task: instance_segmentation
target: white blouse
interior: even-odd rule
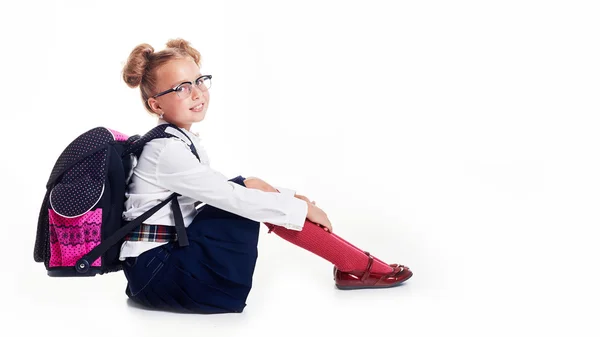
[[[230,181],[224,175],[210,167],[210,161],[204,148],[200,143],[201,139],[191,132],[182,129],[192,141],[200,158],[200,163],[189,148],[186,137],[184,142],[178,138],[168,138],[154,139],[145,145],[133,172],[126,194],[125,209],[123,215],[125,220],[133,220],[175,192],[181,195],[178,199],[186,228],[190,224],[198,212],[194,204],[197,200],[203,202],[199,207],[207,204],[258,222],[266,222],[297,231],[302,230],[307,215],[308,207],[307,202],[294,197],[295,191],[286,188],[276,187],[281,193],[250,189]],[[125,241],[121,248],[120,259],[137,256],[150,249],[166,243],[163,242]],[[174,226],[170,203],[167,204],[143,223]],[[166,123],[163,119],[158,124]],[[174,127],[171,131],[177,131]]]

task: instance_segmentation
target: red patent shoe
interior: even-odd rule
[[[394,269],[388,273],[375,273],[371,272],[373,257],[367,252],[365,252],[369,258],[368,264],[366,270],[362,271],[348,271],[350,272],[341,271],[334,267],[334,278],[336,287],[343,290],[373,288],[386,288],[398,286],[410,278],[413,274],[408,267],[396,264],[389,265]]]

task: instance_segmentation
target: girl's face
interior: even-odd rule
[[[157,69],[157,81],[155,94],[180,86],[180,90],[170,92],[155,98],[148,98],[148,104],[158,115],[162,115],[164,120],[185,129],[189,131],[192,124],[203,120],[205,116],[209,103],[210,96],[208,90],[205,85],[197,86],[195,81],[202,75],[198,66],[190,56],[185,58],[172,60]],[[180,85],[185,82],[192,82],[191,90],[184,90],[187,85]],[[186,88],[191,88],[188,84]]]

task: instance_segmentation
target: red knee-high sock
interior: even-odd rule
[[[339,270],[346,271],[361,271],[366,269],[368,262],[368,257],[364,251],[354,246],[335,234],[327,232],[319,226],[306,219],[302,232],[288,229],[268,223],[264,223],[269,227],[269,232],[273,232],[282,238],[319,256],[327,260],[336,266]],[[379,260],[374,258],[371,271],[377,273],[387,273],[393,270],[389,265]]]
[[[353,245],[349,242],[340,237],[333,233],[331,234],[337,237],[337,239],[338,239],[355,248],[355,249],[359,250],[361,249]],[[386,263],[376,257],[371,255],[373,257],[374,261],[374,262],[378,262],[382,264],[387,265]]]

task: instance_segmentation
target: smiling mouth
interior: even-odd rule
[[[191,111],[198,112],[202,111],[203,107],[204,107],[204,103],[201,104],[196,106],[192,108],[190,108]]]

